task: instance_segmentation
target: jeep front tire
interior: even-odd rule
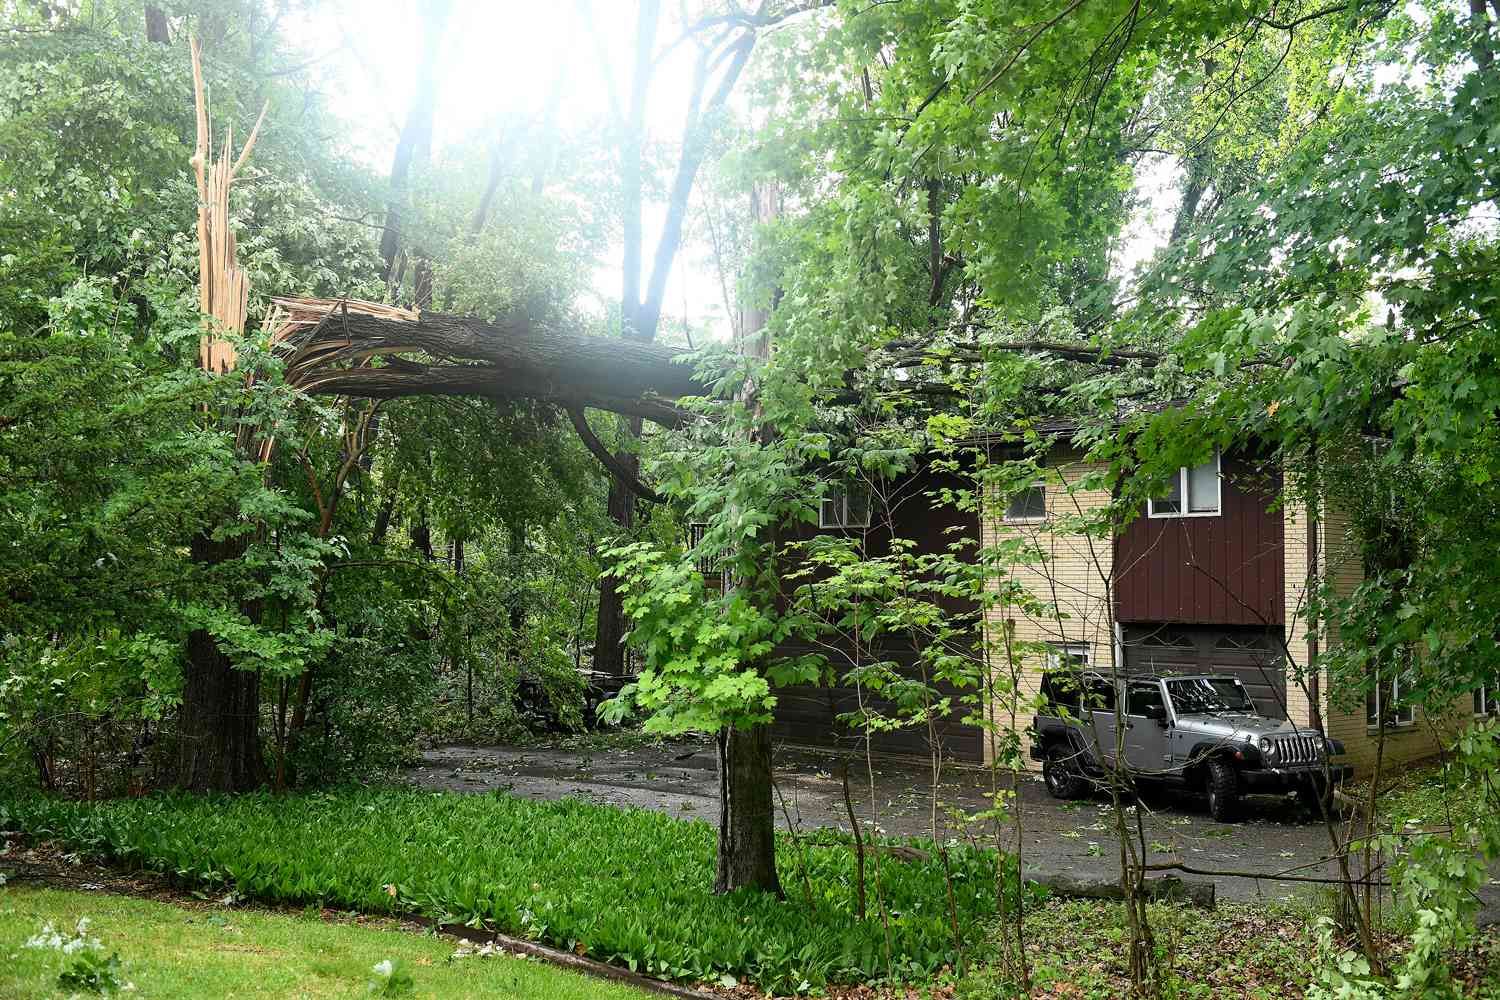
[[[1334,794],[1335,785],[1331,786],[1320,776],[1310,776],[1297,786],[1296,794],[1302,806],[1310,812],[1314,818],[1320,820],[1324,818],[1325,812],[1331,818],[1340,818],[1338,802]]]
[[[1215,821],[1226,822],[1235,819],[1240,797],[1240,785],[1238,773],[1231,764],[1223,760],[1212,760],[1208,762],[1206,788],[1208,799],[1209,814]]]
[[[1048,792],[1052,797],[1063,800],[1073,800],[1081,797],[1087,790],[1087,780],[1079,773],[1072,761],[1073,753],[1063,746],[1055,746],[1048,749],[1045,756],[1043,766],[1043,775]]]

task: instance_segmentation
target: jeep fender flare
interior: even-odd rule
[[[1215,759],[1224,759],[1237,767],[1244,763],[1234,757],[1234,749],[1220,741],[1201,741],[1193,746],[1189,753],[1187,763],[1182,772],[1189,785],[1200,786],[1206,782],[1208,761]]]

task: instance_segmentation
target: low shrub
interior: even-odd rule
[[[710,825],[643,810],[623,810],[574,801],[536,802],[502,794],[481,796],[394,789],[351,789],[291,796],[194,797],[164,796],[91,805],[39,798],[0,803],[0,826],[99,853],[120,864],[166,873],[197,887],[231,887],[248,898],[384,913],[416,912],[439,920],[495,928],[668,979],[716,980],[728,975],[779,992],[806,990],[832,982],[925,978],[958,960],[941,860],[936,854],[882,858],[880,887],[889,920],[890,960],[873,884],[867,918],[855,915],[854,858],[841,843],[802,848],[783,839],[780,861],[788,899],[754,891],[713,896],[715,834]],[[956,845],[949,850],[959,928],[969,934],[995,912],[996,855]]]

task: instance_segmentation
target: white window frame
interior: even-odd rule
[[[1043,512],[1039,517],[1012,517],[1009,511],[1010,504],[1020,493],[1007,498],[1005,511],[1002,517],[1002,523],[1016,525],[1030,525],[1044,523],[1048,520],[1047,495],[1045,480],[1039,479],[1026,489],[1036,489],[1042,491]]]
[[[1154,519],[1215,517],[1222,516],[1223,508],[1223,489],[1222,456],[1220,451],[1216,449],[1213,458],[1215,476],[1216,496],[1213,511],[1190,511],[1189,478],[1189,467],[1181,467],[1177,470],[1178,488],[1182,510],[1175,512],[1157,512],[1155,508],[1155,498],[1148,499],[1147,516]]]
[[[1375,690],[1375,717],[1373,721],[1369,718],[1368,701],[1366,708],[1366,729],[1371,730],[1379,730],[1380,721],[1384,714],[1384,707],[1382,703],[1383,683],[1377,671]],[[1406,705],[1397,708],[1393,717],[1387,728],[1399,729],[1416,726],[1415,705]],[[1391,688],[1392,700],[1400,700],[1400,683],[1402,672],[1398,671],[1392,679]]]
[[[1092,668],[1091,645],[1086,642],[1049,642],[1044,664],[1045,670],[1054,671],[1063,667],[1063,656],[1071,659],[1076,657],[1082,670]]]
[[[1490,685],[1482,685],[1472,693],[1478,697],[1480,710],[1473,713],[1475,718],[1486,718],[1496,715],[1500,715],[1500,691],[1493,690]]]
[[[866,494],[864,509],[864,521],[856,523],[849,520],[849,490],[831,486],[819,501],[819,529],[866,528],[870,527],[871,509],[870,498]],[[826,517],[827,506],[831,500],[837,502],[841,519],[836,523],[830,522]]]

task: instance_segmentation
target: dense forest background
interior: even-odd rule
[[[431,153],[432,107],[412,107],[396,156],[404,181],[350,158],[342,138],[363,126],[334,116],[294,47],[269,6],[222,4],[160,8],[129,4],[23,5],[7,13],[4,82],[4,404],[4,618],[7,708],[60,726],[59,738],[77,738],[68,718],[98,720],[147,738],[183,695],[182,651],[195,629],[209,632],[262,681],[266,736],[301,783],[387,767],[409,754],[419,733],[492,739],[525,731],[524,704],[581,725],[582,684],[576,668],[589,665],[605,517],[604,477],[560,414],[522,401],[410,400],[391,406],[293,397],[274,383],[275,360],[257,357],[268,377],[249,392],[198,371],[192,85],[186,38],[190,27],[201,37],[215,118],[243,138],[264,100],[272,108],[233,203],[240,258],[255,291],[252,330],[272,293],[413,300],[417,260],[431,268],[423,304],[490,318],[514,309],[606,334],[610,319],[580,311],[578,301],[617,226],[599,162],[608,152],[550,127],[543,110]],[[264,471],[236,454],[224,431],[239,421],[273,421],[281,430],[274,459]],[[193,556],[200,535],[242,540],[239,557],[212,567]],[[384,231],[399,232],[399,250],[382,259]]]

